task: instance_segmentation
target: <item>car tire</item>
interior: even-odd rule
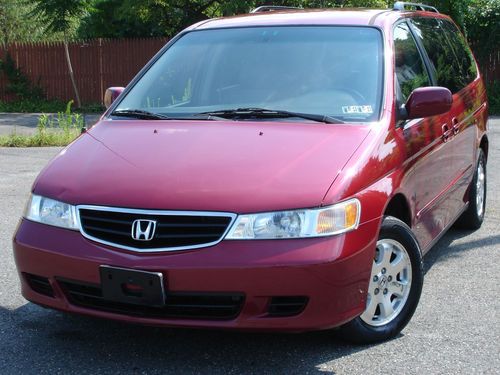
[[[486,158],[484,153],[480,148],[478,160],[474,176],[469,189],[469,205],[467,209],[459,218],[456,223],[456,227],[463,229],[476,230],[480,228],[483,222],[486,208],[487,179],[486,176]]]
[[[388,216],[383,219],[375,252],[367,295],[367,303],[366,310],[360,315],[340,328],[340,335],[344,340],[358,344],[366,344],[385,340],[396,337],[410,320],[414,313],[418,304],[422,289],[424,275],[421,251],[417,241],[410,228],[402,221],[393,217]]]

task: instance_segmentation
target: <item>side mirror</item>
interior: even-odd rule
[[[106,90],[104,97],[104,104],[106,108],[106,109],[110,107],[113,102],[117,99],[120,94],[124,91],[124,87],[111,87]]]
[[[449,89],[442,87],[422,87],[414,90],[410,95],[406,103],[405,107],[407,114],[406,118],[410,119],[430,117],[448,112],[451,108],[453,101],[452,95]]]

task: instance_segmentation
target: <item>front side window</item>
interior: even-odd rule
[[[430,85],[430,81],[424,64],[408,26],[406,23],[400,23],[395,27],[394,32],[395,69],[396,77],[396,93],[398,98],[401,102],[405,102],[413,90],[420,87]]]
[[[140,109],[177,118],[187,118],[206,112],[242,108],[260,108],[318,115],[327,115],[347,121],[363,122],[376,120],[379,116],[383,87],[383,63],[382,38],[379,30],[367,27],[289,26],[285,27],[259,27],[204,30],[189,32],[173,44],[152,66],[135,85],[117,107],[116,110]]]
[[[457,58],[457,54],[444,30],[437,19],[429,18],[414,18],[410,20],[415,28],[416,35],[421,41],[428,55],[431,62],[433,71],[438,85],[448,88],[453,93],[458,92],[468,84],[467,78],[463,76],[462,68]]]

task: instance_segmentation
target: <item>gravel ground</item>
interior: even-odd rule
[[[490,120],[489,196],[486,221],[481,229],[475,232],[452,230],[426,256],[426,278],[420,304],[411,322],[397,339],[377,345],[357,347],[343,343],[330,332],[299,334],[256,334],[229,332],[150,328],[69,315],[41,308],[25,301],[21,296],[11,249],[11,238],[27,197],[32,182],[42,167],[58,152],[59,148],[17,149],[0,148],[0,374],[43,373],[171,373],[259,373],[302,373],[369,374],[392,373],[415,374],[500,374],[500,251],[500,142],[500,118]]]

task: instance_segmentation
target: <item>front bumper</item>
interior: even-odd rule
[[[22,286],[22,294],[29,301],[52,308],[69,312],[149,325],[260,330],[301,331],[336,327],[362,313],[366,304],[366,294],[380,221],[374,220],[363,224],[356,230],[343,235],[323,238],[292,240],[223,241],[215,246],[196,250],[150,254],[140,254],[104,246],[90,241],[77,232],[22,220],[13,241],[14,254]],[[70,297],[61,280],[69,280],[98,287],[100,283],[99,268],[103,265],[157,272],[162,272],[166,281],[167,298],[179,293],[202,293],[237,294],[245,297],[238,313],[230,319],[223,319],[146,316],[139,314],[119,313],[77,304]],[[307,303],[303,310],[292,316],[273,316],[270,312],[270,304],[274,297],[290,297],[305,296]],[[26,274],[47,278],[53,291],[53,297],[35,291],[32,284],[27,281]]]

